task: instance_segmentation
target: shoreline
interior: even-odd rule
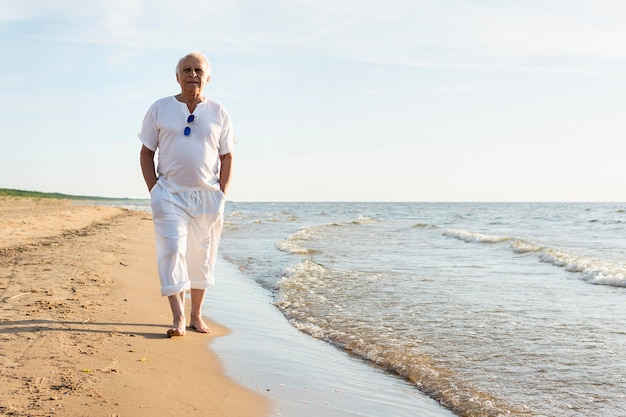
[[[220,360],[207,345],[230,332],[227,328],[209,320],[212,332],[209,336],[191,332],[181,338],[168,339],[165,333],[171,321],[168,303],[159,293],[154,250],[154,237],[150,214],[112,207],[75,205],[65,200],[42,200],[11,198],[0,198],[0,229],[6,237],[0,245],[0,385],[0,413],[15,416],[160,416],[183,415],[261,417],[271,415],[270,401],[261,394],[245,388],[226,376]]]
[[[206,307],[211,317],[230,328],[232,332],[228,337],[216,339],[211,348],[220,358],[229,376],[250,389],[267,396],[272,402],[275,416],[301,417],[308,416],[341,417],[356,415],[367,417],[393,416],[398,417],[455,417],[455,414],[402,378],[350,354],[329,343],[312,337],[294,328],[274,304],[271,292],[254,282],[233,264],[218,256],[216,286],[208,292]]]

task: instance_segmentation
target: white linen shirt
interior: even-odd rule
[[[201,190],[219,191],[220,156],[231,152],[237,142],[228,114],[222,105],[207,99],[197,105],[193,113],[195,117],[194,122],[186,123],[190,113],[185,103],[179,102],[173,95],[158,100],[149,108],[145,116],[138,136],[144,146],[154,152],[158,151],[158,163],[157,168],[158,182],[171,193]],[[184,136],[185,127],[190,127],[190,135]]]

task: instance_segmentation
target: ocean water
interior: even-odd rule
[[[599,204],[357,203],[229,203],[221,249],[225,258],[240,268],[250,279],[273,291],[275,304],[294,327],[311,336],[326,341],[403,378],[459,415],[626,416],[626,204]]]
[[[434,399],[459,416],[626,416],[626,203],[238,203],[228,202],[220,253],[251,281],[270,291],[273,304],[291,325],[310,337],[323,340],[363,362],[370,363],[388,373],[390,384],[400,376],[410,387]]]

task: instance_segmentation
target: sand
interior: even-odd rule
[[[271,415],[271,403],[262,394],[244,388],[226,377],[219,359],[210,349],[211,339],[227,336],[229,330],[211,321],[212,334],[207,336],[189,331],[185,337],[168,339],[165,334],[171,319],[167,300],[160,296],[154,255],[154,237],[150,214],[111,207],[92,206],[59,200],[0,198],[0,388],[0,416],[199,416],[260,417]]]

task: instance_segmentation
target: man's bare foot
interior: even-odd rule
[[[180,331],[182,330],[176,328],[172,328],[167,330],[167,336],[171,338],[172,337],[180,336],[184,336],[186,332],[185,330]]]
[[[198,316],[192,315],[189,327],[200,333],[210,333],[211,330],[206,324],[203,320],[201,316],[197,315]]]
[[[186,334],[185,325],[186,321],[184,316],[180,317],[176,320],[174,320],[173,327],[167,330],[167,333],[168,337],[183,336]]]

